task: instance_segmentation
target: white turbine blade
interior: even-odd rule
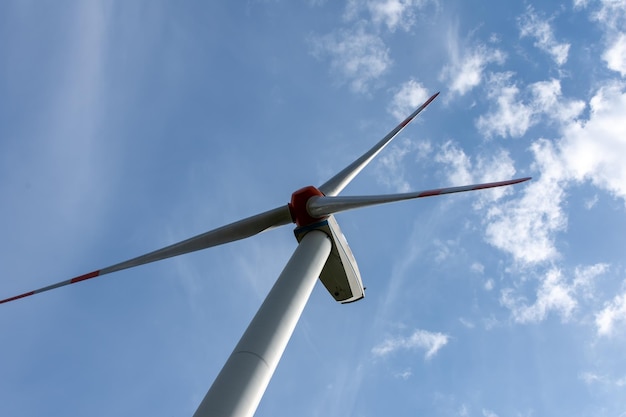
[[[212,247],[246,238],[272,228],[291,223],[292,221],[288,206],[282,206],[244,219],[221,227],[185,240],[126,261],[54,284],[32,291],[1,300],[0,304],[12,301],[67,285],[93,278],[121,270]]]
[[[406,200],[461,192],[478,190],[510,185],[520,183],[531,179],[531,177],[522,178],[497,182],[477,184],[437,189],[399,194],[367,196],[329,196],[311,197],[307,205],[307,210],[312,217],[319,218],[343,211],[370,206]]]
[[[340,193],[361,170],[407,125],[440,94],[437,92],[402,122],[391,131],[373,147],[360,157],[329,180],[318,188],[323,193],[327,196],[335,196]]]

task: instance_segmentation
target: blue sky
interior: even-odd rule
[[[320,185],[377,141],[432,93],[442,93],[342,194],[382,194],[533,175],[533,181],[505,189],[427,199],[345,213],[336,216],[356,256],[368,292],[364,301],[339,306],[318,283],[256,415],[261,416],[626,416],[626,267],[623,256],[626,240],[626,2],[622,0],[538,2],[399,0],[310,1],[186,2],[1,2],[0,7],[0,214],[0,299],[104,267],[289,201],[292,191],[306,185]],[[288,226],[244,241],[122,272],[1,306],[0,401],[4,415],[191,416],[297,244]]]

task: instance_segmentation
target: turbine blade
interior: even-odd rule
[[[318,188],[323,193],[327,196],[335,196],[341,192],[351,181],[393,138],[439,95],[439,91],[418,108],[409,116],[391,131],[373,147],[356,160]]]
[[[291,223],[292,221],[288,206],[282,206],[244,219],[204,233],[188,239],[137,257],[111,266],[82,275],[32,291],[1,300],[0,304],[12,301],[32,295],[114,272],[176,256],[239,240],[243,239],[276,227]]]
[[[343,211],[370,206],[406,200],[461,192],[478,190],[510,185],[520,183],[531,179],[531,177],[522,178],[497,182],[477,184],[437,189],[407,193],[398,194],[367,196],[327,196],[311,197],[307,204],[307,210],[312,217],[319,218]]]

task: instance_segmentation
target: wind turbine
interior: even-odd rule
[[[364,289],[358,266],[350,248],[333,215],[339,212],[374,205],[432,196],[511,185],[529,180],[529,177],[503,181],[436,189],[409,193],[369,196],[337,196],[356,175],[400,132],[437,97],[437,92],[426,101],[375,145],[352,163],[319,187],[305,187],[292,194],[290,203],[218,228],[138,257],[35,290],[1,300],[0,305],[39,293],[125,269],[246,238],[291,222],[297,225],[294,234],[300,243],[196,411],[194,417],[221,416],[252,416],[257,407],[308,300],[318,277],[335,300],[341,303],[354,302],[364,297]]]

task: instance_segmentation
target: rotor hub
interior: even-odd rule
[[[318,217],[314,217],[309,214],[307,207],[307,203],[311,197],[325,196],[320,190],[313,186],[308,186],[295,191],[292,195],[290,203],[288,204],[292,220],[300,227],[316,223],[328,217],[329,216]]]

